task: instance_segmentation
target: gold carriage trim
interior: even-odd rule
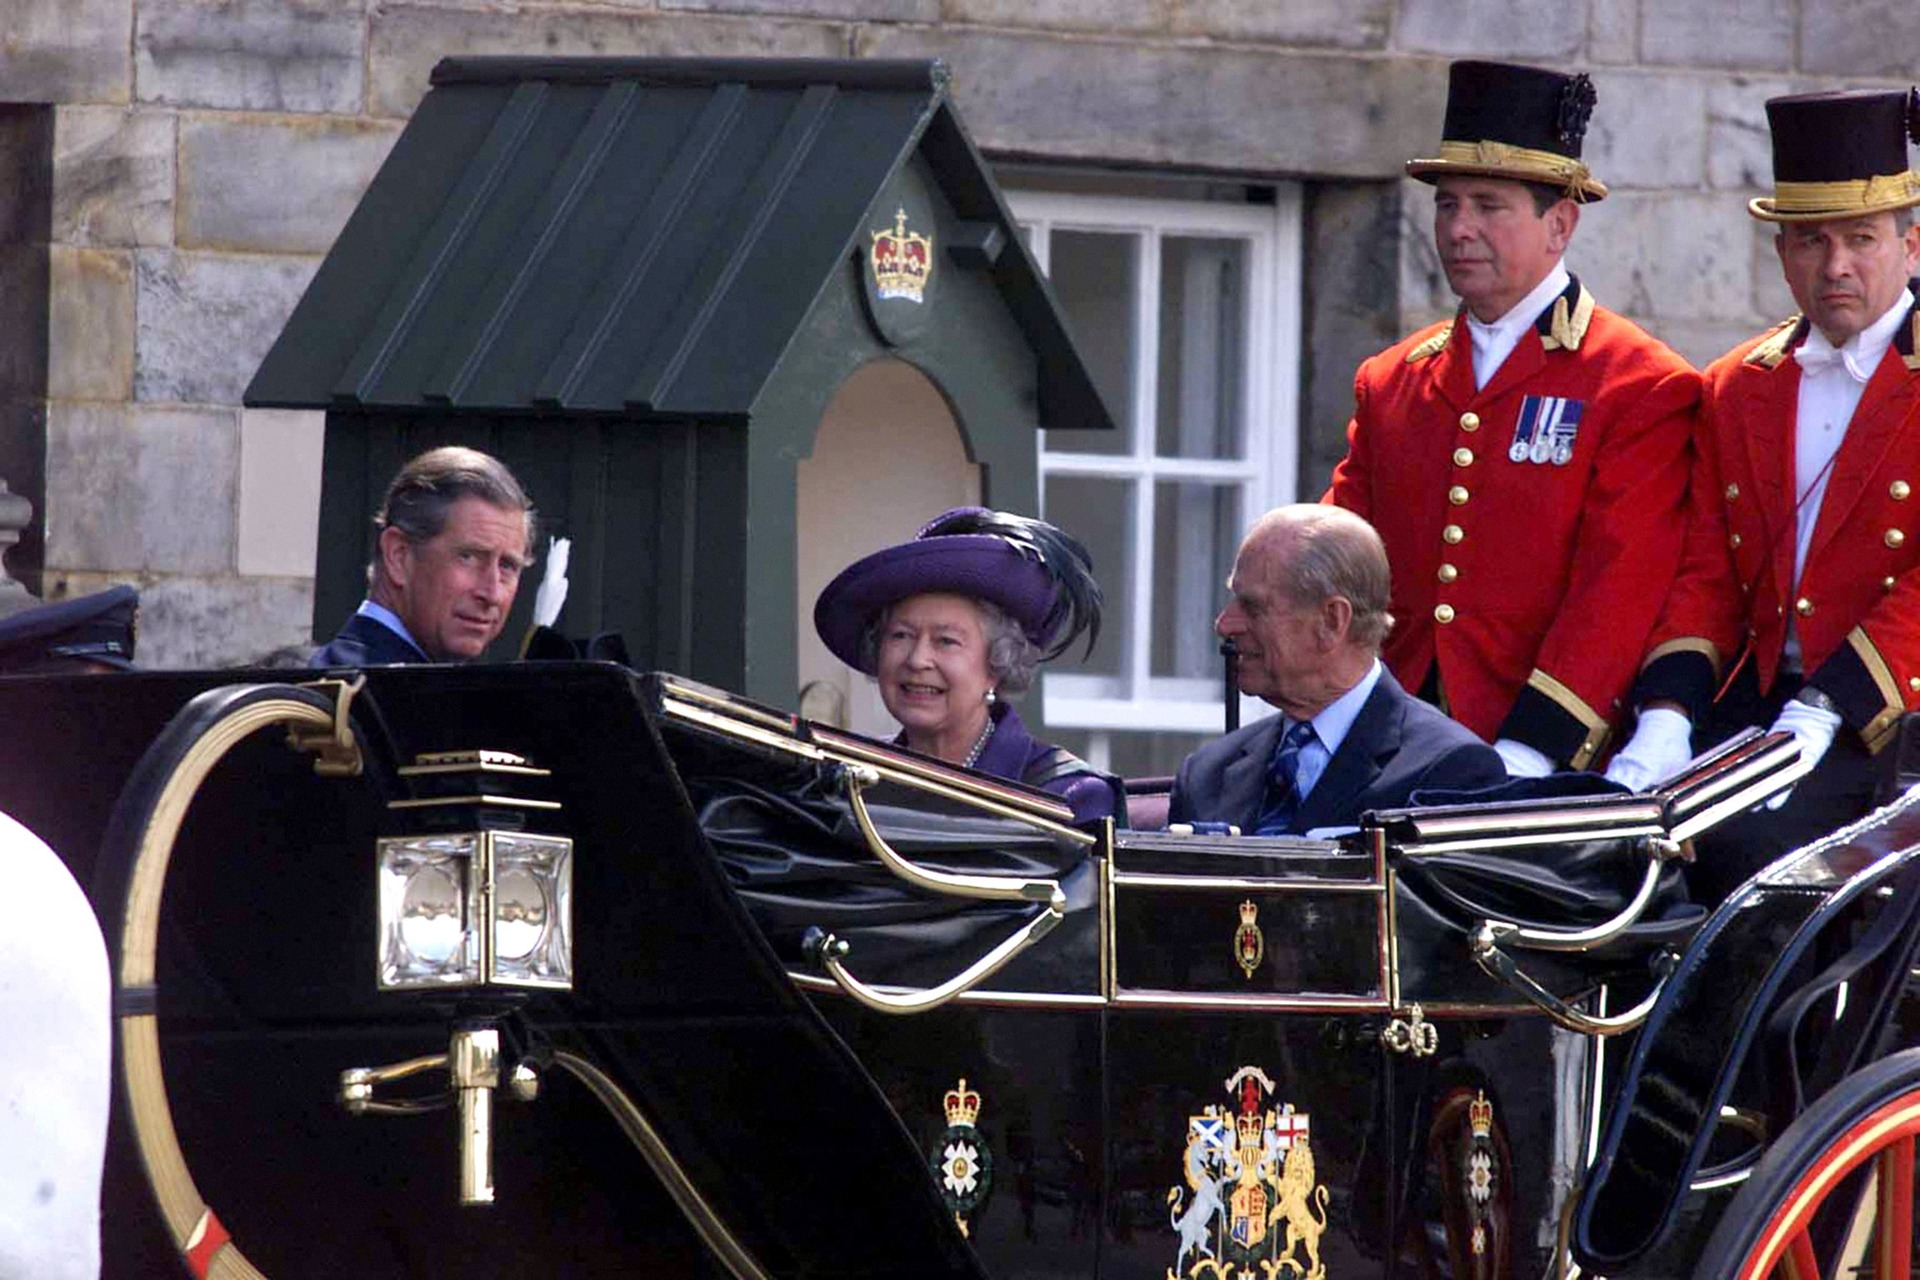
[[[1774,197],[1750,199],[1748,209],[1754,217],[1769,221],[1812,221],[1882,212],[1920,203],[1920,175],[1909,169],[1900,173],[1826,182],[1776,182]]]
[[[1856,627],[1847,635],[1847,642],[1872,678],[1883,703],[1883,708],[1861,731],[1861,736],[1869,751],[1876,754],[1893,738],[1905,706],[1898,682],[1890,666],[1863,628]]]
[[[1770,369],[1777,367],[1785,358],[1800,327],[1802,316],[1797,313],[1773,327],[1741,362]]]
[[[1588,733],[1569,761],[1569,768],[1578,771],[1586,768],[1604,747],[1610,733],[1610,725],[1573,691],[1553,677],[1536,668],[1528,678],[1528,686],[1541,693],[1585,727]]]
[[[1438,157],[1409,160],[1406,165],[1407,174],[1416,178],[1449,172],[1474,173],[1559,185],[1568,198],[1577,200],[1598,199],[1606,196],[1608,188],[1594,177],[1586,163],[1557,153],[1490,140],[1470,141],[1441,141]]]
[[[1413,347],[1406,355],[1405,363],[1412,364],[1431,357],[1444,350],[1450,341],[1454,325],[1453,321],[1448,321],[1435,333]]]
[[[1722,660],[1717,647],[1711,641],[1698,637],[1681,637],[1661,643],[1651,650],[1642,664],[1642,670],[1650,667],[1661,658],[1677,653],[1695,652],[1706,656],[1710,663],[1716,680],[1721,676]]]

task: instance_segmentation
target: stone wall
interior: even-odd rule
[[[1352,364],[1369,346],[1452,308],[1427,242],[1425,189],[1399,179],[1400,161],[1435,145],[1450,57],[1507,57],[1592,68],[1601,94],[1587,154],[1615,196],[1586,211],[1571,262],[1604,301],[1638,318],[1699,361],[1788,310],[1765,230],[1742,207],[1770,176],[1761,100],[1792,89],[1903,82],[1920,30],[1920,7],[1878,0],[1200,0],[531,0],[8,0],[0,94],[30,110],[5,135],[7,161],[51,133],[44,241],[9,262],[10,280],[43,275],[43,321],[10,322],[0,348],[9,387],[41,383],[0,422],[0,476],[35,502],[34,522],[11,564],[30,585],[53,598],[124,579],[144,586],[143,659],[161,664],[237,662],[306,637],[320,428],[314,415],[242,412],[240,392],[445,54],[477,53],[945,57],[955,70],[955,96],[982,146],[998,157],[1085,168],[1303,180],[1308,192],[1302,478],[1309,489],[1338,454]]]

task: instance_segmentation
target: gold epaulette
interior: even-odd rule
[[[1589,291],[1582,285],[1579,289],[1577,302],[1569,313],[1566,296],[1562,294],[1554,303],[1548,332],[1541,339],[1542,348],[1546,351],[1564,349],[1571,352],[1578,350],[1590,325],[1595,303]]]
[[[1743,360],[1743,364],[1760,366],[1770,369],[1775,368],[1785,358],[1802,317],[1796,314],[1776,326],[1755,346]]]
[[[1911,349],[1902,352],[1903,365],[1910,371],[1920,369],[1920,303],[1917,303],[1909,318],[1909,340],[1906,345]]]
[[[1446,348],[1453,330],[1454,322],[1449,320],[1439,331],[1416,345],[1408,352],[1405,358],[1406,363],[1412,364],[1437,354]]]

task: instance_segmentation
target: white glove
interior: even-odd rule
[[[1613,759],[1604,774],[1608,780],[1625,785],[1635,792],[1643,792],[1652,785],[1673,775],[1691,759],[1691,720],[1684,714],[1668,707],[1652,707],[1641,712],[1632,738]]]
[[[1508,776],[1514,778],[1536,778],[1550,776],[1555,770],[1553,762],[1536,748],[1513,739],[1500,738],[1493,745],[1505,764]]]
[[[570,560],[571,538],[550,538],[544,576],[536,592],[533,610],[534,625],[551,627],[559,616],[568,592],[567,572]]]
[[[1843,719],[1837,714],[1795,699],[1786,703],[1769,729],[1770,733],[1789,732],[1797,739],[1803,761],[1811,768],[1816,766],[1831,746]],[[1766,802],[1765,807],[1770,811],[1778,810],[1785,804],[1793,789],[1789,788]]]

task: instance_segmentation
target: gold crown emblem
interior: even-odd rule
[[[932,242],[931,237],[906,230],[907,215],[903,208],[897,210],[893,228],[872,232],[871,264],[877,295],[882,299],[904,299],[920,304],[932,270]]]
[[[1490,1135],[1493,1116],[1493,1105],[1486,1099],[1483,1090],[1478,1092],[1478,1096],[1469,1103],[1469,1122],[1472,1135],[1477,1138],[1485,1138]]]
[[[959,1079],[956,1088],[945,1093],[943,1099],[946,1118],[950,1126],[973,1126],[981,1109],[981,1096],[976,1092],[968,1089],[964,1077]]]
[[[1257,924],[1258,906],[1252,901],[1245,901],[1239,904],[1239,916],[1243,925],[1251,926]]]
[[[1236,1128],[1240,1145],[1245,1146],[1259,1146],[1263,1144],[1266,1117],[1259,1111],[1242,1112],[1236,1119]]]

